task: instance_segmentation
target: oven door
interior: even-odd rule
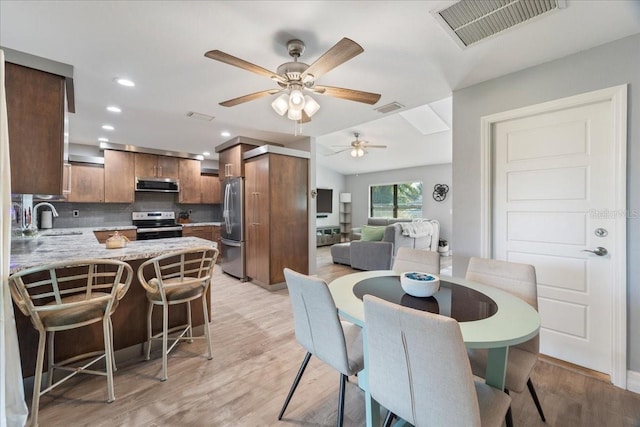
[[[182,227],[168,227],[146,228],[142,228],[138,227],[136,236],[137,240],[147,240],[167,238],[178,237],[182,237]]]

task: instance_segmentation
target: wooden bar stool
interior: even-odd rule
[[[113,357],[113,333],[110,317],[129,288],[133,274],[132,268],[126,263],[114,260],[99,260],[91,259],[71,262],[59,262],[23,270],[10,276],[8,282],[13,300],[22,313],[29,317],[39,336],[30,422],[31,426],[38,426],[38,411],[40,397],[78,373],[107,376],[108,402],[115,400],[113,377],[114,364]],[[62,361],[55,362],[54,347],[55,332],[79,328],[102,321],[104,349],[72,357]],[[45,345],[48,339],[48,383],[45,389],[41,390]],[[54,370],[61,370],[71,372],[59,381],[53,382]],[[100,371],[89,368],[101,359],[105,359],[105,371]],[[81,366],[70,366],[81,362]]]
[[[162,340],[162,382],[167,380],[167,355],[177,344],[181,340],[185,339],[191,341],[196,338],[206,338],[208,350],[208,359],[212,360],[212,352],[209,328],[208,308],[206,294],[209,287],[219,251],[212,246],[204,246],[164,254],[148,260],[141,264],[137,273],[140,282],[147,292],[148,306],[147,326],[148,330],[146,354],[146,360],[150,359],[151,344],[152,340]],[[202,304],[204,320],[204,337],[193,337],[192,330],[192,319],[190,302],[199,298],[202,300]],[[186,304],[187,318],[187,323],[168,329],[168,307],[176,304]],[[153,308],[157,305],[162,306],[162,331],[154,334],[152,328],[152,318]],[[177,337],[169,337],[168,334],[178,332]],[[176,340],[168,348],[168,339]]]

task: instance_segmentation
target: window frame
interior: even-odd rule
[[[392,210],[393,214],[393,218],[398,219],[398,186],[401,185],[407,184],[411,185],[416,184],[420,184],[422,188],[420,209],[421,213],[424,205],[424,185],[423,181],[407,181],[403,182],[398,182],[386,184],[377,184],[369,186],[369,217],[374,218],[384,218],[374,216],[373,191],[374,187],[386,187],[393,186],[393,206]]]

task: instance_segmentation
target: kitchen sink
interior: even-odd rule
[[[77,235],[81,235],[84,233],[81,231],[47,231],[40,236],[45,237],[51,237],[66,236]]]

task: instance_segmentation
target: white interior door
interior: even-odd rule
[[[493,130],[494,156],[493,215],[493,252],[496,259],[533,264],[537,273],[539,310],[542,322],[541,334],[541,353],[608,374],[612,373],[612,303],[615,257],[623,255],[615,253],[616,215],[624,214],[616,211],[614,133],[611,100],[607,100],[495,123]]]

